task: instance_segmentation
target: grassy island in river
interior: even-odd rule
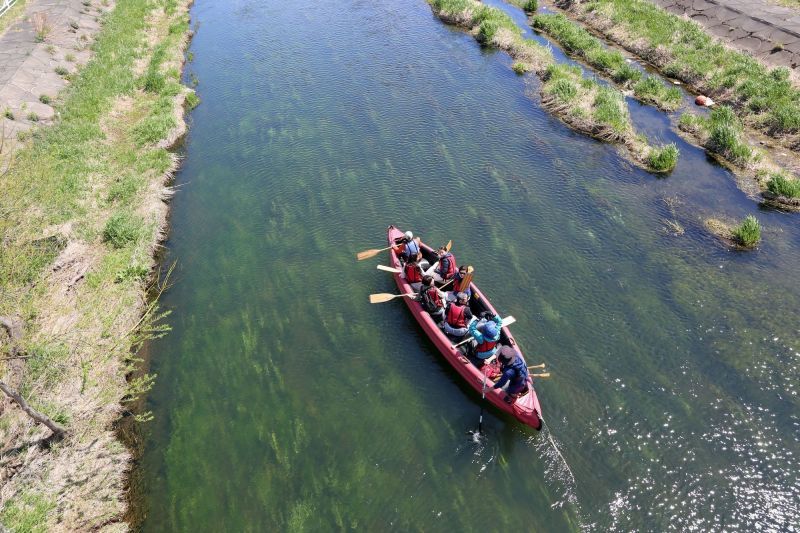
[[[507,14],[498,9],[486,6],[475,0],[429,0],[434,11],[443,21],[468,29],[482,44],[505,50],[516,62],[513,69],[518,72],[533,71],[544,81],[541,88],[543,105],[572,128],[604,141],[624,146],[634,161],[655,172],[666,172],[672,168],[650,166],[652,162],[661,159],[650,155],[664,149],[650,146],[644,138],[635,132],[624,96],[619,90],[602,86],[595,79],[583,76],[579,69],[556,64],[551,51],[532,40],[524,38],[520,29]]]

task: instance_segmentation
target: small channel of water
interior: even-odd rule
[[[785,529],[800,516],[797,311],[800,307],[796,270],[800,254],[797,217],[759,208],[736,187],[732,176],[684,142],[679,165],[668,178],[657,178],[627,163],[612,147],[573,133],[537,105],[505,55],[480,48],[472,37],[441,24],[422,0],[196,1],[192,15],[199,28],[191,45],[202,104],[192,113],[186,160],[179,175],[166,261],[178,260],[175,284],[162,300],[174,331],[150,346],[157,383],[147,402],[156,419],[147,425],[143,463],[145,531],[400,530],[605,530],[730,529]],[[452,239],[459,260],[476,266],[476,279],[500,311],[518,318],[513,332],[533,363],[547,361],[554,378],[537,384],[544,415],[575,480],[563,468],[546,434],[535,434],[490,409],[483,419],[489,438],[477,445],[464,433],[476,425],[481,402],[439,358],[400,302],[368,305],[367,294],[392,290],[393,283],[370,262],[355,263],[354,252],[381,245],[389,222],[412,228],[433,243]],[[755,212],[765,227],[763,245],[753,253],[731,252],[701,230],[704,216],[740,217]],[[654,114],[648,125],[672,141],[662,114]],[[686,229],[679,237],[664,230],[667,218]]]

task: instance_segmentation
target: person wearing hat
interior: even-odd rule
[[[510,404],[527,388],[528,376],[528,368],[524,361],[514,348],[504,345],[499,350],[499,358],[502,368],[502,374],[500,380],[495,384],[493,388],[498,389],[503,387],[508,383],[504,400],[505,402]]]
[[[473,321],[468,327],[468,331],[475,341],[475,357],[482,362],[492,357],[496,353],[498,341],[500,340],[501,334],[502,319],[499,315],[495,315],[489,320]]]
[[[413,233],[410,231],[406,231],[402,237],[395,239],[395,245],[393,248],[402,262],[404,263],[410,260],[417,261],[421,260],[422,258],[420,243],[420,238],[415,239]]]
[[[469,296],[462,292],[457,294],[456,300],[447,304],[445,319],[443,326],[444,332],[455,339],[461,339],[468,333],[468,326],[473,319],[473,316],[468,304]]]

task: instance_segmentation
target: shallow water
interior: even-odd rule
[[[678,138],[682,159],[669,178],[657,178],[628,163],[613,148],[572,132],[538,106],[535,78],[515,76],[506,55],[480,48],[472,37],[442,24],[422,0],[299,0],[295,2],[197,0],[192,13],[198,29],[191,46],[201,105],[193,112],[165,261],[178,260],[174,285],[163,298],[173,332],[149,347],[157,383],[147,402],[156,419],[147,425],[142,471],[146,531],[387,530],[723,530],[786,530],[800,518],[797,310],[800,306],[797,271],[800,249],[796,216],[762,209],[736,187],[734,177]],[[400,302],[369,305],[368,293],[393,291],[394,282],[371,261],[354,262],[355,251],[381,246],[389,223],[410,227],[434,245],[452,239],[458,260],[476,267],[476,280],[501,313],[517,317],[513,331],[531,363],[547,362],[553,379],[536,382],[548,429],[536,434],[491,408],[484,413],[485,439],[473,440],[481,399],[443,362]],[[764,226],[764,242],[755,252],[732,252],[702,230],[704,216],[740,218],[752,212]],[[667,142],[677,139],[664,115],[632,102],[636,127]],[[665,220],[674,220],[686,229],[679,237],[665,230]]]

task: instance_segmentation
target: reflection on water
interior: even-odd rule
[[[422,0],[262,1],[198,2],[192,12],[199,29],[191,45],[202,104],[195,111],[173,211],[168,261],[178,260],[177,282],[164,299],[174,332],[150,346],[158,379],[148,403],[153,411],[142,468],[146,485],[146,530],[318,530],[337,529],[386,530],[753,530],[785,530],[798,521],[798,325],[800,239],[795,216],[757,209],[724,170],[708,162],[702,151],[682,143],[679,167],[667,178],[656,178],[622,160],[614,148],[575,134],[539,108],[505,55],[480,48],[470,36],[441,24]],[[489,408],[483,415],[484,439],[473,440],[482,400],[442,361],[401,304],[369,305],[368,293],[391,291],[394,283],[371,262],[355,263],[354,252],[382,245],[389,222],[412,228],[430,242],[453,240],[458,261],[475,265],[476,279],[501,313],[517,317],[514,332],[532,363],[546,362],[553,377],[536,383],[548,428],[536,435]],[[740,218],[752,212],[764,226],[764,244],[753,253],[731,252],[703,231],[704,216]],[[670,142],[674,137],[662,115],[633,109],[637,126]],[[684,228],[682,236],[669,231],[668,220]]]

